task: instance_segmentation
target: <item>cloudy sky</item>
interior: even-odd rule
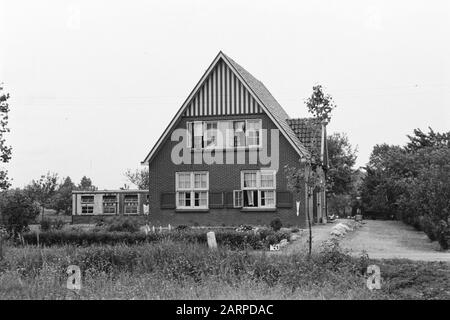
[[[313,1],[220,1],[204,0],[124,1],[0,0],[0,80],[11,95],[10,132],[6,140],[13,146],[13,157],[7,168],[15,186],[20,187],[49,170],[63,176],[69,175],[76,181],[86,174],[101,188],[120,188],[125,181],[122,173],[128,168],[136,169],[220,49],[238,62],[265,84],[291,117],[304,117],[308,115],[303,102],[315,84],[323,84],[338,104],[328,131],[347,133],[352,144],[359,148],[358,167],[365,164],[374,145],[380,143],[400,144],[405,142],[407,134],[417,127],[424,129],[430,126],[439,131],[450,130],[450,1],[363,1],[359,0]]]

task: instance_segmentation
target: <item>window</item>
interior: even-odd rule
[[[259,147],[261,144],[261,129],[262,131],[261,124],[261,120],[247,120],[246,142],[246,145],[250,147]]]
[[[94,208],[94,196],[81,196],[81,213],[84,214],[93,214]]]
[[[203,126],[203,122],[194,122],[193,129],[193,144],[194,148],[199,149],[203,148],[204,144],[203,143],[203,133],[204,129]]]
[[[115,195],[104,195],[103,198],[103,214],[116,214],[117,212],[117,196]]]
[[[180,209],[208,209],[208,198],[209,180],[209,176],[208,172],[177,172],[176,175],[176,207]]]
[[[245,142],[245,121],[236,121],[233,123],[234,133],[234,147],[242,147],[246,145]]]
[[[250,119],[248,120],[226,121],[203,121],[187,122],[187,128],[188,132],[187,137],[187,147],[198,149],[211,148],[222,148],[245,147],[261,147],[261,142],[262,121],[259,119]]]
[[[250,208],[274,208],[275,206],[276,172],[271,170],[263,170],[259,171],[242,171],[241,175],[242,201],[243,207]],[[235,191],[235,205],[237,200],[237,194]]]
[[[132,195],[124,195],[124,214],[138,214],[139,212],[138,208],[139,208],[138,194],[134,194]]]
[[[234,207],[237,208],[241,208],[242,206],[242,190],[234,190],[233,197]]]
[[[218,123],[216,122],[207,122],[206,125],[206,148],[210,148],[217,147],[218,145],[218,134],[217,127]]]

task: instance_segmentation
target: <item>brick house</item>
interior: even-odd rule
[[[306,213],[310,214],[315,222],[326,221],[326,197],[324,191],[302,189],[299,196],[289,191],[284,166],[299,167],[302,160],[310,155],[311,148],[317,148],[325,165],[319,169],[325,179],[327,159],[326,126],[311,119],[291,119],[263,84],[238,64],[220,51],[142,163],[149,166],[150,182],[148,198],[150,222],[156,225],[234,225],[248,224],[267,225],[276,217],[280,218],[283,224],[302,227],[306,226]]]

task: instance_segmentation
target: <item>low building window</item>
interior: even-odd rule
[[[81,213],[84,214],[93,214],[94,210],[94,196],[81,196]]]
[[[125,195],[124,198],[124,214],[138,214],[139,212],[139,206],[138,195]]]
[[[117,212],[117,196],[115,195],[104,195],[103,198],[103,214],[116,214]]]
[[[177,172],[176,175],[176,205],[177,209],[208,209],[208,203],[209,177],[208,172]]]

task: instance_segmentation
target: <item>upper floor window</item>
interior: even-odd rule
[[[208,172],[176,172],[176,205],[177,209],[207,209],[208,207],[209,176]]]
[[[262,123],[261,119],[247,119],[249,120],[217,121],[202,121],[188,122],[187,126],[188,132],[188,146],[195,149],[216,148],[252,147],[261,147],[262,143],[261,139]]]

